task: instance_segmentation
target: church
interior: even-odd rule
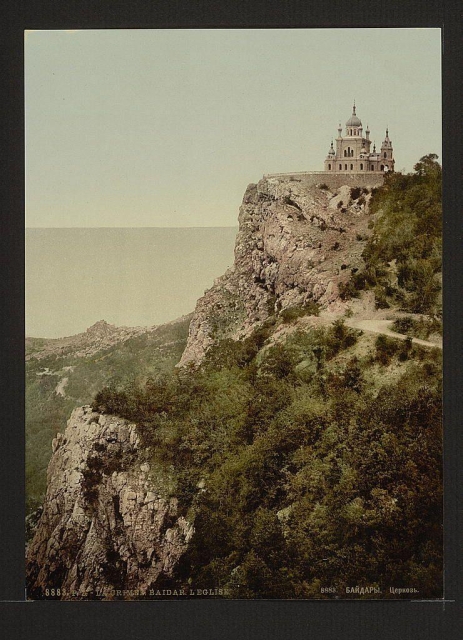
[[[376,144],[371,151],[370,129],[369,131],[368,124],[364,134],[361,120],[356,114],[356,107],[354,102],[352,115],[346,123],[346,129],[343,137],[341,124],[339,124],[335,150],[332,142],[324,164],[325,172],[336,173],[366,173],[373,172],[384,173],[394,170],[394,163],[392,143],[389,137],[387,128],[385,138],[382,143],[380,151],[376,151]]]

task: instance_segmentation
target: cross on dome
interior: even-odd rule
[[[352,115],[350,119],[346,122],[346,127],[356,126],[357,127],[362,126],[361,120],[360,120],[356,114],[356,108],[355,101],[354,99]]]

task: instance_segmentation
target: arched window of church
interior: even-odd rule
[[[374,165],[371,165],[371,171],[374,171]]]
[[[347,170],[347,164],[345,164],[344,167],[345,170]]]
[[[363,163],[360,163],[360,170],[363,170]]]
[[[328,164],[328,169],[331,170],[331,164]]]
[[[384,171],[384,165],[381,165],[381,171]]]
[[[387,158],[387,152],[384,152],[384,158]]]
[[[343,169],[342,168],[342,166],[340,163],[339,165],[339,170]]]
[[[350,170],[353,170],[353,164],[350,164]]]

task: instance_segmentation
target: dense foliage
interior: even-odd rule
[[[375,338],[347,328],[341,319],[317,330],[299,321],[300,316],[318,313],[318,308],[288,309],[243,340],[217,339],[202,364],[151,376],[145,384],[114,382],[97,392],[92,406],[96,411],[114,413],[136,422],[155,483],[167,494],[178,498],[180,511],[195,525],[194,536],[172,579],[172,586],[224,590],[232,598],[349,598],[354,588],[363,589],[361,597],[398,597],[389,589],[413,589],[414,597],[433,598],[442,596],[441,377],[441,350],[416,346],[410,337],[403,341],[382,334]],[[424,314],[421,319],[400,318],[394,328],[411,336],[439,332],[441,248],[441,170],[434,154],[422,158],[411,175],[390,174],[370,200],[373,234],[364,251],[365,268],[354,275],[341,294],[347,298],[366,288],[374,290],[378,306],[396,305],[409,312]],[[97,481],[106,469],[91,467],[86,475],[86,489],[97,499]],[[213,328],[220,336],[220,321]]]
[[[243,342],[221,341],[208,352],[204,365],[150,380],[145,387],[105,388],[95,398],[94,409],[115,413],[136,421],[146,449],[147,458],[155,469],[175,469],[171,493],[179,498],[181,510],[195,522],[195,534],[172,584],[225,589],[232,598],[294,598],[347,597],[345,587],[374,586],[382,590],[381,598],[390,596],[389,587],[415,587],[421,598],[441,595],[441,435],[440,352],[379,336],[366,356],[357,355],[359,334],[338,321],[328,328],[291,333],[285,343],[268,344],[271,322]],[[321,592],[326,587],[336,588],[335,595]]]
[[[369,209],[375,217],[374,233],[364,251],[365,269],[354,274],[342,293],[345,298],[356,296],[361,289],[374,288],[378,306],[398,305],[404,310],[409,312],[439,315],[441,310],[442,220],[441,187],[441,168],[434,153],[423,157],[414,167],[414,173],[404,175],[398,172],[387,174],[383,188],[375,190]]]

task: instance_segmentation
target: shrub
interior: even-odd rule
[[[387,292],[386,288],[380,285],[377,285],[374,290],[375,296],[375,302],[376,308],[381,309],[385,309],[390,307],[388,300]]]
[[[281,311],[280,315],[284,323],[290,323],[303,316],[310,315],[318,316],[320,312],[320,308],[318,304],[312,301],[308,301],[304,306],[298,307],[289,307]]]
[[[374,276],[364,271],[353,273],[349,281],[339,284],[338,288],[341,299],[346,300],[358,297],[361,291],[370,288],[370,286],[374,284]]]
[[[404,361],[408,360],[411,354],[412,350],[412,338],[408,336],[404,342],[403,340],[402,347],[399,352],[398,356],[400,361]]]
[[[91,505],[95,505],[99,495],[99,490],[98,486],[102,478],[101,470],[97,468],[88,467],[83,470],[81,484],[82,493],[87,502]]]
[[[399,344],[397,340],[383,335],[379,335],[375,342],[376,353],[375,356],[376,361],[383,365],[388,365],[393,357],[399,349]]]
[[[338,287],[339,295],[342,300],[350,300],[351,298],[355,298],[359,297],[359,292],[356,287],[352,279],[351,279],[346,282],[339,283]]]
[[[403,317],[395,320],[392,326],[393,330],[399,333],[425,340],[433,333],[436,333],[442,335],[442,323],[437,317],[429,318],[419,318],[418,320],[410,317]]]
[[[395,320],[392,326],[392,330],[398,333],[403,334],[412,334],[413,330],[415,324],[413,319],[409,317],[402,317],[404,318],[399,318]]]

